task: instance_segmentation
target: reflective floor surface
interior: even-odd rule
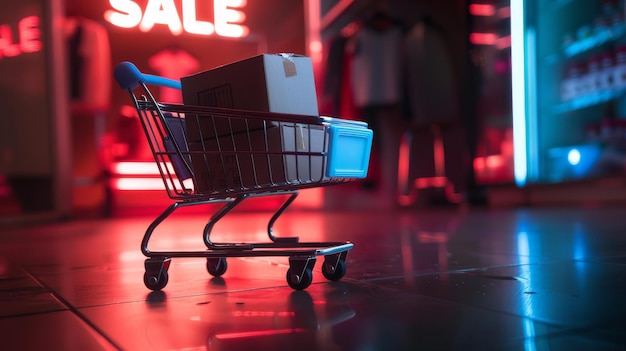
[[[143,283],[144,258],[139,249],[143,233],[155,216],[40,223],[0,228],[0,350],[439,350],[626,350],[626,304],[626,208],[457,209],[351,212],[286,212],[275,225],[277,235],[299,236],[302,241],[352,241],[355,245],[346,258],[347,274],[338,282],[325,280],[319,260],[314,269],[312,284],[302,292],[291,289],[286,282],[287,257],[228,257],[228,270],[220,279],[207,274],[204,258],[173,258],[167,286],[160,292],[150,292]],[[172,216],[158,228],[150,248],[189,250],[205,247],[200,236],[208,215],[182,212]],[[215,227],[214,240],[241,242],[266,240],[267,213],[236,213],[229,215]]]

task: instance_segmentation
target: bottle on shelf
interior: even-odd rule
[[[607,145],[610,145],[612,141],[613,131],[613,120],[610,118],[606,117],[601,120],[600,124],[599,133],[600,141]]]
[[[599,38],[604,35],[609,33],[609,29],[611,21],[611,19],[604,16],[597,16],[594,22],[593,35],[597,38]]]
[[[566,66],[560,89],[562,102],[569,101],[581,96],[582,92],[583,82],[584,78],[582,66],[579,62],[569,62]]]
[[[615,13],[618,12],[619,7],[618,2],[617,0],[604,0],[602,1],[601,10],[601,16],[607,19],[608,19],[612,18]]]
[[[587,65],[584,93],[586,95],[594,94],[600,92],[602,87],[601,84],[602,71],[601,70],[601,61],[600,57],[596,55],[593,55],[588,58]]]
[[[601,91],[609,91],[614,89],[614,85],[613,80],[615,65],[615,56],[613,50],[607,50],[602,53],[600,60],[600,73],[599,84]]]
[[[600,138],[599,127],[598,123],[588,123],[585,128],[586,134],[585,139],[587,143],[596,143],[600,141]]]
[[[615,54],[615,58],[613,80],[613,85],[614,89],[621,89],[626,87],[626,45],[623,44],[618,46]]]

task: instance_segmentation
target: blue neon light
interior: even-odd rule
[[[526,113],[527,100],[526,93],[526,76],[525,71],[526,67],[525,36],[524,11],[525,5],[523,0],[513,0],[510,5],[511,21],[511,48],[512,70],[512,89],[513,121],[514,169],[515,182],[519,186],[524,186],[526,182],[527,178]]]
[[[569,164],[574,166],[579,164],[581,160],[581,154],[579,150],[575,148],[572,148],[568,153],[567,157]]]

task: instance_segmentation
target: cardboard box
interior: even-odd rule
[[[327,179],[324,168],[324,157],[320,155],[301,154],[309,152],[322,153],[327,147],[324,126],[281,122],[270,128],[251,131],[250,133],[241,133],[189,143],[196,184],[196,191],[202,193],[221,193],[227,191],[266,189],[271,185],[295,184],[317,182]],[[195,151],[202,151],[202,153],[192,153]]]
[[[184,105],[195,105],[302,115],[319,116],[318,105],[311,58],[290,54],[263,54],[222,66],[193,75],[181,78]],[[219,136],[262,128],[262,121],[251,121],[246,125],[244,120],[231,119],[230,123],[225,119],[215,126]],[[215,136],[214,125],[203,126],[203,119],[198,119],[197,123],[189,123],[187,133],[188,141],[195,142]]]

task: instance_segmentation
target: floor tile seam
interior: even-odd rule
[[[225,291],[191,294],[171,296],[165,296],[161,298],[171,300],[177,300],[190,298],[197,297],[207,296],[224,295],[234,293],[239,293],[251,291],[266,290],[274,289],[283,287],[285,286],[268,286],[270,287],[256,288],[238,289]],[[140,303],[154,303],[158,301],[151,301],[147,298],[145,299],[137,299],[124,301],[104,303],[87,305],[76,306],[77,309],[89,309],[93,308],[113,306],[129,304]],[[152,294],[157,293],[157,291],[153,291],[147,294],[149,295]],[[162,297],[152,297],[155,299],[159,299]],[[167,294],[167,291],[161,291],[166,294]]]
[[[618,331],[613,331],[604,327],[601,325],[591,325],[582,327],[580,326],[568,326],[560,324],[551,323],[547,323],[539,320],[539,322],[554,328],[560,328],[560,330],[557,330],[551,333],[547,333],[537,336],[537,338],[558,337],[576,336],[587,335],[591,333],[609,333],[612,337],[617,338],[621,337],[624,338]],[[607,341],[604,339],[596,339],[602,341]],[[611,345],[614,341],[610,341]]]
[[[402,274],[382,277],[368,278],[364,278],[360,281],[372,281],[372,282],[389,280],[405,278],[410,277],[421,277],[438,275],[445,274],[455,274],[488,270],[490,269],[507,268],[530,265],[537,265],[541,263],[528,263],[526,264],[518,264],[496,265],[477,268],[471,268],[457,269],[442,271],[430,272],[416,273]]]
[[[626,266],[626,262],[622,263],[618,262],[614,262],[608,261],[614,258],[620,258],[624,256],[619,256],[617,257],[607,257],[591,259],[576,259],[573,261],[591,264],[607,265],[621,267],[619,266],[624,267]]]
[[[70,309],[66,307],[62,308],[54,309],[50,309],[43,311],[30,312],[13,314],[8,315],[0,316],[0,320],[4,319],[8,319],[24,317],[28,317],[42,315],[54,313],[65,312],[70,312]]]
[[[534,344],[538,342],[543,342],[552,340],[556,338],[562,338],[570,336],[580,336],[581,332],[586,332],[590,329],[583,327],[584,328],[574,327],[569,327],[560,325],[556,325],[552,323],[547,323],[540,321],[539,322],[549,327],[556,328],[561,328],[558,330],[532,335],[524,336],[520,336],[510,339],[517,342],[521,341],[524,342],[524,349],[528,350],[527,343],[529,342]],[[502,348],[499,346],[490,347],[492,346],[487,346],[483,351],[500,351]],[[594,339],[600,341],[605,342],[605,340]],[[609,342],[612,345],[616,344],[613,342]],[[537,321],[536,319],[530,319],[533,321]],[[533,346],[531,349],[535,349]]]
[[[225,291],[221,291],[201,293],[181,295],[171,296],[164,296],[163,299],[172,300],[177,300],[191,298],[195,297],[210,296],[223,295],[253,291],[257,291],[270,290],[280,288],[286,288],[286,285],[278,285],[274,286],[268,286],[260,288],[248,288],[236,289]],[[104,303],[94,304],[75,306],[75,308],[79,310],[96,308],[138,303],[151,303],[156,301],[151,301],[147,298],[145,299],[136,299],[123,301]],[[158,293],[157,291],[152,291],[147,295]],[[166,295],[168,291],[160,291]],[[160,299],[162,297],[153,297],[156,299]]]
[[[11,318],[16,318],[24,316],[30,316],[49,313],[69,311],[69,308],[60,302],[49,288],[43,285],[37,280],[21,265],[11,260],[9,263],[15,267],[16,271],[20,271],[20,275],[8,279],[8,281],[19,281],[24,280],[33,285],[20,286],[3,289],[0,289],[0,294],[28,290],[28,292],[34,291],[36,295],[42,295],[51,296],[52,300],[58,303],[56,307],[41,308],[35,311],[22,312],[18,312],[5,315],[0,315],[0,319]],[[28,297],[33,296],[29,294],[27,295],[20,295],[12,300],[13,303],[18,304],[28,301]],[[26,298],[24,300],[20,298]]]
[[[540,323],[549,327],[561,329],[559,331],[540,334],[540,336],[546,336],[551,335],[557,332],[565,332],[575,330],[586,330],[586,328],[572,325],[570,326],[562,324],[554,323],[550,320],[527,316],[522,314],[510,312],[509,311],[491,308],[475,304],[441,298],[429,295],[425,295],[409,291],[397,289],[390,287],[385,287],[391,290],[398,291],[418,297],[428,300],[465,307],[488,312],[503,316],[506,316],[521,320],[528,319],[534,322]],[[521,339],[526,339],[525,337]]]
[[[101,336],[105,340],[112,346],[119,350],[123,349],[108,335],[92,321],[80,311],[77,307],[72,304],[66,299],[58,292],[53,289],[44,282],[36,277],[33,273],[28,270],[23,268],[27,275],[36,282],[50,291],[50,292],[62,305],[66,307],[68,311],[75,315],[78,319],[82,321],[97,334]]]
[[[296,291],[284,285],[275,285],[273,286],[268,286],[257,288],[249,288],[235,289],[226,291],[212,292],[194,294],[171,296],[165,296],[164,299],[171,300],[178,300],[196,297],[222,295],[242,293],[253,291],[268,291],[281,288],[286,289],[290,292]],[[144,302],[145,303],[150,303],[151,301],[145,299],[141,300],[135,300],[87,305],[77,306],[76,309],[87,309],[119,305],[138,303]],[[360,280],[347,278],[343,278],[340,282],[349,282],[353,284],[363,284],[364,282]],[[311,285],[330,284],[334,282],[315,282]],[[373,286],[377,286],[379,285],[366,283],[368,285]],[[156,292],[150,292],[149,294],[158,293]],[[390,291],[395,289],[389,288]],[[166,291],[161,291],[166,294]]]
[[[489,308],[475,304],[465,303],[458,301],[441,298],[429,295],[426,295],[414,292],[386,286],[384,288],[389,290],[406,294],[421,298],[427,300],[435,301],[437,302],[472,308],[478,310],[486,311],[500,315],[512,317],[519,319],[529,318],[527,316],[520,314],[508,312],[509,311]],[[535,318],[530,318],[532,320],[550,326],[563,328],[563,326],[556,325],[547,321],[540,320]]]
[[[510,268],[514,267],[531,266],[537,266],[560,263],[565,263],[569,262],[573,263],[580,262],[596,264],[609,264],[619,266],[625,265],[618,263],[572,259],[556,259],[554,260],[550,260],[533,262],[523,263],[516,263],[499,265],[483,266],[485,267],[467,268],[455,269],[443,271],[437,271],[417,273],[398,274],[384,277],[363,278],[364,281],[380,281],[397,279],[411,277],[420,277],[445,274],[453,274],[473,272],[484,271],[492,269]]]
[[[578,330],[586,330],[597,327],[592,325],[585,327],[555,323],[547,319],[543,319],[534,317],[529,317],[525,315],[497,309],[481,306],[476,304],[466,303],[458,301],[435,297],[430,295],[425,295],[414,292],[388,286],[384,286],[384,288],[392,291],[399,292],[430,300],[435,301],[462,306],[468,307],[489,312],[521,319],[529,318],[532,321],[541,323],[547,326],[562,329],[557,332],[560,333],[574,332]],[[547,336],[555,333],[544,333],[540,336]],[[358,281],[361,283],[365,283],[367,281]],[[608,331],[605,329],[600,329],[600,331]],[[377,285],[375,284],[367,284],[370,285]]]

